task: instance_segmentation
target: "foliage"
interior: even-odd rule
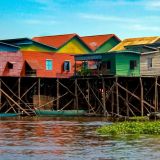
[[[129,121],[149,121],[149,117],[147,116],[136,116],[132,117],[129,117]]]
[[[91,70],[87,68],[82,67],[80,71],[79,72],[80,75],[85,76],[91,75]]]
[[[155,121],[151,122],[147,121],[143,122],[135,121],[137,122],[119,122],[111,124],[112,125],[103,126],[97,129],[97,131],[99,134],[106,135],[116,135],[133,134],[147,134],[160,135],[160,121]]]

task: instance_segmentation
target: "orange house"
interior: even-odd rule
[[[28,77],[33,77],[59,78],[68,78],[73,76],[74,74],[74,56],[73,56],[70,54],[61,54],[48,52],[44,52],[26,51],[22,51],[23,58],[25,62],[25,66],[24,68],[25,72],[24,75]]]

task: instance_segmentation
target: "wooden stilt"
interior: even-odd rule
[[[105,113],[107,112],[106,109],[106,94],[105,81],[103,76],[102,78],[102,84],[103,90],[102,94],[103,106],[104,116],[108,115]]]
[[[131,92],[118,83],[116,84],[122,89],[127,92],[134,97],[140,101],[142,99],[140,98],[136,95]],[[154,109],[154,106],[153,106],[144,100],[143,99],[143,103],[147,105],[151,108]]]
[[[77,87],[78,83],[77,82],[77,77],[75,80],[75,95],[74,108],[78,110],[78,96]]]
[[[89,103],[90,105],[90,83],[88,78],[87,80],[87,93],[88,105],[89,112],[90,112],[90,108],[89,110],[90,106]]]
[[[118,83],[118,77],[116,77],[116,105],[117,109],[116,107],[117,115],[119,115],[119,96]]]
[[[29,106],[20,98],[5,84],[2,80],[1,78],[1,81],[6,88],[7,90],[8,88],[8,92],[9,90],[11,94],[12,92],[12,96],[16,98],[19,100],[17,101],[16,99],[16,101],[13,99],[11,98],[13,97],[10,97],[4,90],[3,91],[1,87],[0,91],[7,97],[17,106],[21,109],[24,113],[28,113],[27,115],[31,115],[30,114],[26,111],[24,112],[25,108],[24,110],[17,102],[20,101],[22,104],[23,102],[23,106],[24,104],[27,108],[28,109],[33,113],[35,114],[35,112],[29,107],[31,106]],[[15,101],[16,103],[14,103]]]
[[[113,117],[114,109],[114,87],[111,92],[111,100],[112,98],[111,103],[111,113]]]
[[[38,108],[41,104],[41,89],[40,91],[41,87],[41,80],[42,79],[38,78]]]
[[[155,77],[155,99],[154,97],[155,101],[154,99],[155,103],[155,112],[159,111],[158,110],[158,95],[157,82],[157,77]]]
[[[142,78],[140,76],[139,80],[140,80],[141,94],[140,103],[141,101],[141,116],[145,115],[144,114],[144,102],[143,104],[144,99],[143,86]]]
[[[57,104],[57,110],[59,110],[59,102],[60,98],[59,100],[60,95],[59,90],[59,78],[57,78],[57,83],[56,81],[57,87],[57,102],[56,100]]]
[[[128,92],[126,92],[126,114],[129,118],[129,109],[128,96]],[[126,82],[126,88],[128,91],[128,84]]]
[[[96,115],[96,112],[95,112],[93,107],[92,107],[90,103],[88,103],[88,101],[86,97],[79,86],[77,82],[77,87],[79,91],[80,91],[88,105],[90,105],[91,108],[94,114]]]
[[[30,88],[26,90],[20,98],[22,98],[34,87],[37,83],[36,81]]]
[[[18,98],[19,96],[18,104],[21,105],[21,100],[20,102],[21,96],[21,78],[18,78]],[[20,109],[19,107],[18,113],[20,113]]]
[[[1,89],[0,90],[9,100],[10,100],[18,107],[25,113],[29,116],[30,114],[24,109],[15,101],[5,92]]]

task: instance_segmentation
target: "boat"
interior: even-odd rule
[[[36,108],[35,113],[39,116],[85,116],[87,112],[84,110],[45,110],[39,109],[41,110],[37,109]]]
[[[16,117],[20,115],[17,113],[0,113],[0,118],[5,117]]]

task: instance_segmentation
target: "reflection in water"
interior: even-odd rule
[[[145,136],[139,137],[130,137],[132,136],[117,138],[100,136],[95,133],[95,129],[101,125],[110,124],[105,119],[95,118],[59,118],[38,118],[8,119],[0,119],[0,159],[7,160],[15,159],[20,160],[36,159],[41,160],[50,160],[54,159],[61,160],[80,160],[87,159],[96,160],[119,159],[156,159],[158,160],[160,156],[159,149],[160,151],[160,137],[149,137]]]

